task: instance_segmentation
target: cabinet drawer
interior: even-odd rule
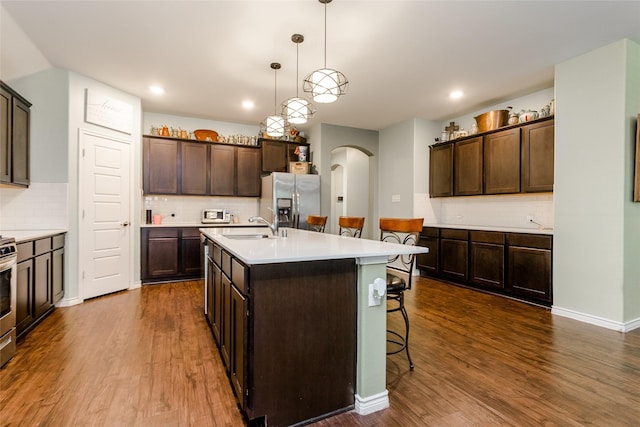
[[[484,231],[470,231],[470,238],[472,242],[485,243],[495,244],[502,245],[505,243],[505,233],[500,232]]]
[[[231,255],[227,252],[223,250],[222,251],[222,263],[221,268],[227,277],[231,278]]]
[[[179,238],[179,228],[148,228],[148,238]]]
[[[441,229],[440,232],[440,237],[444,239],[465,240],[469,239],[468,238],[468,230],[456,229]]]
[[[46,238],[44,239],[40,239],[35,241],[35,256],[37,256],[43,254],[52,250],[52,239],[50,238]]]
[[[65,236],[64,234],[60,234],[53,237],[53,250],[63,248],[65,243]]]
[[[231,276],[233,284],[237,287],[241,294],[246,295],[247,293],[247,287],[246,283],[248,278],[246,274],[246,267],[234,258],[233,257],[231,268],[232,276]]]
[[[17,244],[17,263],[33,257],[34,255],[34,241],[29,241],[31,242],[26,242]]]
[[[182,228],[182,237],[199,237],[200,235],[200,233],[199,228],[194,228],[188,227],[190,228]]]
[[[542,249],[552,249],[552,236],[544,235],[520,234],[508,234],[508,245]]]
[[[439,228],[435,227],[423,227],[421,232],[420,235],[422,237],[430,237],[437,238],[439,235]]]

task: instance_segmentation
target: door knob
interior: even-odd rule
[[[125,227],[126,227],[130,224],[128,223],[130,222],[126,221],[121,224],[121,225]]]

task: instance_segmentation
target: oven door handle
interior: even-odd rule
[[[13,255],[0,259],[0,272],[3,271],[7,270],[13,267],[17,262],[17,255]]]

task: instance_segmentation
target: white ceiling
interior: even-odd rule
[[[256,124],[274,112],[274,73],[268,64],[280,61],[282,68],[277,74],[277,104],[296,94],[296,82],[301,96],[303,76],[323,65],[324,7],[318,0],[146,1],[24,1],[1,0],[2,8],[29,38],[3,41],[1,77],[6,81],[34,71],[39,58],[25,56],[32,42],[51,66],[71,70],[140,97],[145,111],[207,118],[223,121]],[[377,130],[413,117],[439,121],[469,113],[553,85],[554,64],[626,37],[640,43],[640,1],[473,1],[335,0],[327,5],[327,66],[342,71],[349,80],[349,93],[333,104],[316,105],[318,114],[302,129],[320,122]],[[306,40],[299,46],[299,76],[296,80],[296,48],[290,37],[295,33],[303,34]],[[153,96],[147,88],[152,84],[162,85],[167,91],[163,97]],[[455,101],[447,99],[450,90],[463,89],[465,98]],[[244,99],[255,100],[255,110],[246,112],[240,105]],[[15,60],[15,52],[25,52],[19,62]]]

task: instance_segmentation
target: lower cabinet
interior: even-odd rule
[[[416,265],[421,275],[445,280],[454,283],[500,293],[533,302],[549,306],[552,302],[552,236],[548,235],[440,228],[434,227],[424,227],[417,245],[428,247],[433,257],[418,256]]]
[[[20,243],[16,246],[18,250],[16,306],[16,333],[18,338],[22,338],[53,310],[55,305],[64,295],[64,248],[65,234],[60,234],[54,236]]]
[[[160,227],[156,228],[141,228],[141,277],[143,283],[150,283],[174,280],[185,280],[203,277],[203,266],[202,245],[200,241],[198,227]]]

